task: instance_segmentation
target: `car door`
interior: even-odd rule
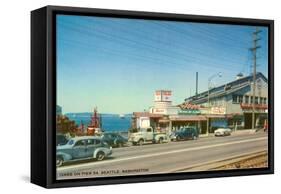
[[[118,138],[116,134],[111,134],[112,144],[112,145],[116,146],[118,143]]]
[[[120,135],[116,135],[117,144],[118,143],[123,143],[121,144],[125,143],[125,139]]]
[[[146,135],[146,140],[149,141],[153,140],[153,132],[152,128],[147,128]]]
[[[93,157],[93,154],[96,148],[96,139],[87,139],[86,143],[87,141],[86,156],[87,157]]]
[[[110,145],[112,145],[113,144],[111,136],[111,134],[104,134],[103,139],[103,140],[109,144]]]
[[[196,136],[196,133],[194,128],[189,128],[188,131],[189,131],[188,134],[188,138],[193,138],[193,136]]]
[[[73,147],[73,150],[72,155],[74,159],[78,159],[86,157],[86,144],[85,140],[78,140]]]
[[[186,128],[184,131],[184,138],[187,139],[191,136],[191,132],[190,128]]]

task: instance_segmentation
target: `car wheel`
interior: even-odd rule
[[[141,147],[142,146],[144,142],[143,138],[142,140],[141,138],[138,143]]]
[[[176,138],[176,141],[180,141],[180,137],[178,135]]]
[[[163,138],[161,138],[163,137],[159,138],[159,144],[162,144],[163,142]]]
[[[193,139],[192,137],[193,140],[197,140],[197,136],[193,135]]]
[[[59,167],[63,165],[63,158],[61,157],[57,157],[56,160],[56,166]]]
[[[104,152],[98,152],[96,157],[98,161],[102,161],[105,157],[105,156]]]

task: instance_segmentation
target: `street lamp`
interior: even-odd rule
[[[217,73],[213,75],[208,78],[208,115],[210,112],[210,88],[211,90],[210,84],[211,86],[211,81],[216,77],[222,77],[222,73],[220,72]],[[208,137],[209,133],[209,118],[207,118],[207,130],[206,134]]]

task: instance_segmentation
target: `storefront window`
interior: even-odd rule
[[[260,99],[260,104],[266,104],[267,103],[267,99],[262,97]]]
[[[235,95],[231,96],[233,97],[233,103],[236,103],[234,104],[238,103],[242,103],[243,101],[243,96],[241,95]]]
[[[259,104],[258,99],[260,98],[256,97],[255,98],[255,104]]]
[[[238,102],[241,103],[243,102],[243,97],[244,96],[240,95],[238,97]]]
[[[232,102],[234,103],[238,103],[238,95],[233,95],[232,98]]]
[[[245,98],[245,103],[248,104],[249,102],[249,96],[246,95]]]

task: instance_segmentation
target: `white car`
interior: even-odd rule
[[[232,130],[229,128],[219,128],[215,130],[214,133],[215,136],[224,136],[231,135]]]

